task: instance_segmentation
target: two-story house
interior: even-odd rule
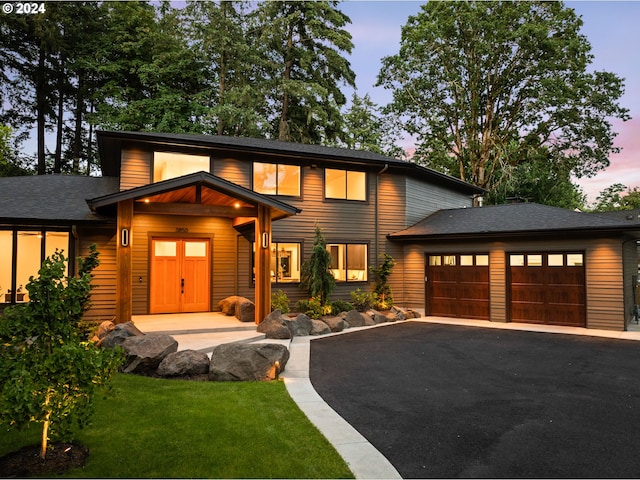
[[[474,208],[474,201],[484,190],[418,165],[367,152],[247,138],[132,132],[98,132],[98,144],[103,177],[53,176],[0,178],[0,305],[29,300],[24,287],[44,258],[58,247],[73,257],[86,254],[90,244],[97,243],[102,264],[96,271],[93,305],[86,317],[96,321],[115,318],[119,323],[139,314],[215,311],[219,300],[233,294],[248,297],[256,302],[256,322],[269,312],[272,288],[283,289],[293,302],[307,295],[299,287],[301,264],[310,256],[315,225],[321,227],[333,260],[332,269],[337,285],[332,298],[349,300],[351,290],[372,288],[371,266],[376,266],[383,252],[392,255],[397,262],[391,281],[396,304],[425,310],[427,314],[507,321],[530,321],[625,329],[632,300],[632,253],[640,224],[624,219],[603,217],[528,204]],[[548,311],[570,312],[550,319]]]

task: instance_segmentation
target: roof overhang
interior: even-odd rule
[[[114,216],[118,202],[133,200],[135,213],[152,213],[174,215],[226,217],[235,219],[256,218],[258,206],[270,207],[272,221],[301,213],[300,209],[268,196],[260,194],[206,172],[200,172],[86,200],[92,212]]]

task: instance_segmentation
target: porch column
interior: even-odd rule
[[[258,214],[255,226],[255,324],[260,324],[266,316],[270,313],[271,305],[271,278],[270,271],[271,241],[272,225],[270,208],[259,204],[258,209]]]
[[[118,202],[117,209],[117,227],[116,250],[116,323],[124,323],[131,320],[132,312],[132,233],[133,199]]]

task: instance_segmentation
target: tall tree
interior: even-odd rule
[[[384,58],[377,84],[393,90],[393,100],[387,111],[403,116],[405,129],[417,137],[416,160],[488,189],[496,188],[517,166],[547,155],[557,164],[577,177],[592,175],[609,165],[608,155],[619,150],[615,145],[610,118],[628,119],[627,111],[617,103],[623,92],[623,81],[611,72],[587,72],[592,59],[590,44],[580,32],[582,20],[561,2],[429,2],[403,27],[400,53]]]
[[[248,2],[229,0],[222,2],[212,2],[190,1],[181,13],[191,47],[198,55],[204,67],[206,81],[200,95],[200,100],[206,108],[202,121],[205,132],[220,135],[251,136],[264,136],[266,120],[266,106],[263,95],[259,92],[255,66],[263,62],[260,52],[251,44],[247,21]]]
[[[379,106],[372,101],[368,93],[361,97],[354,92],[350,106],[343,115],[345,133],[344,142],[338,142],[339,145],[343,144],[350,149],[359,149],[399,158],[407,156],[399,144],[401,128],[395,122],[395,116],[382,115]]]
[[[355,75],[343,54],[351,52],[353,45],[350,33],[343,28],[351,20],[338,9],[336,1],[267,1],[259,4],[253,18],[256,23],[257,40],[255,45],[260,47],[264,59],[262,84],[268,104],[274,108],[271,137],[284,141],[293,141],[303,143],[329,143],[342,135],[343,128],[340,107],[347,102],[341,90],[342,85],[354,86]]]
[[[640,209],[640,187],[635,187],[632,189],[620,183],[616,183],[608,187],[599,194],[596,198],[596,202],[593,209],[597,212],[627,210]]]

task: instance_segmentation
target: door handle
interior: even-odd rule
[[[183,277],[181,280],[181,294],[184,294],[185,279]]]

